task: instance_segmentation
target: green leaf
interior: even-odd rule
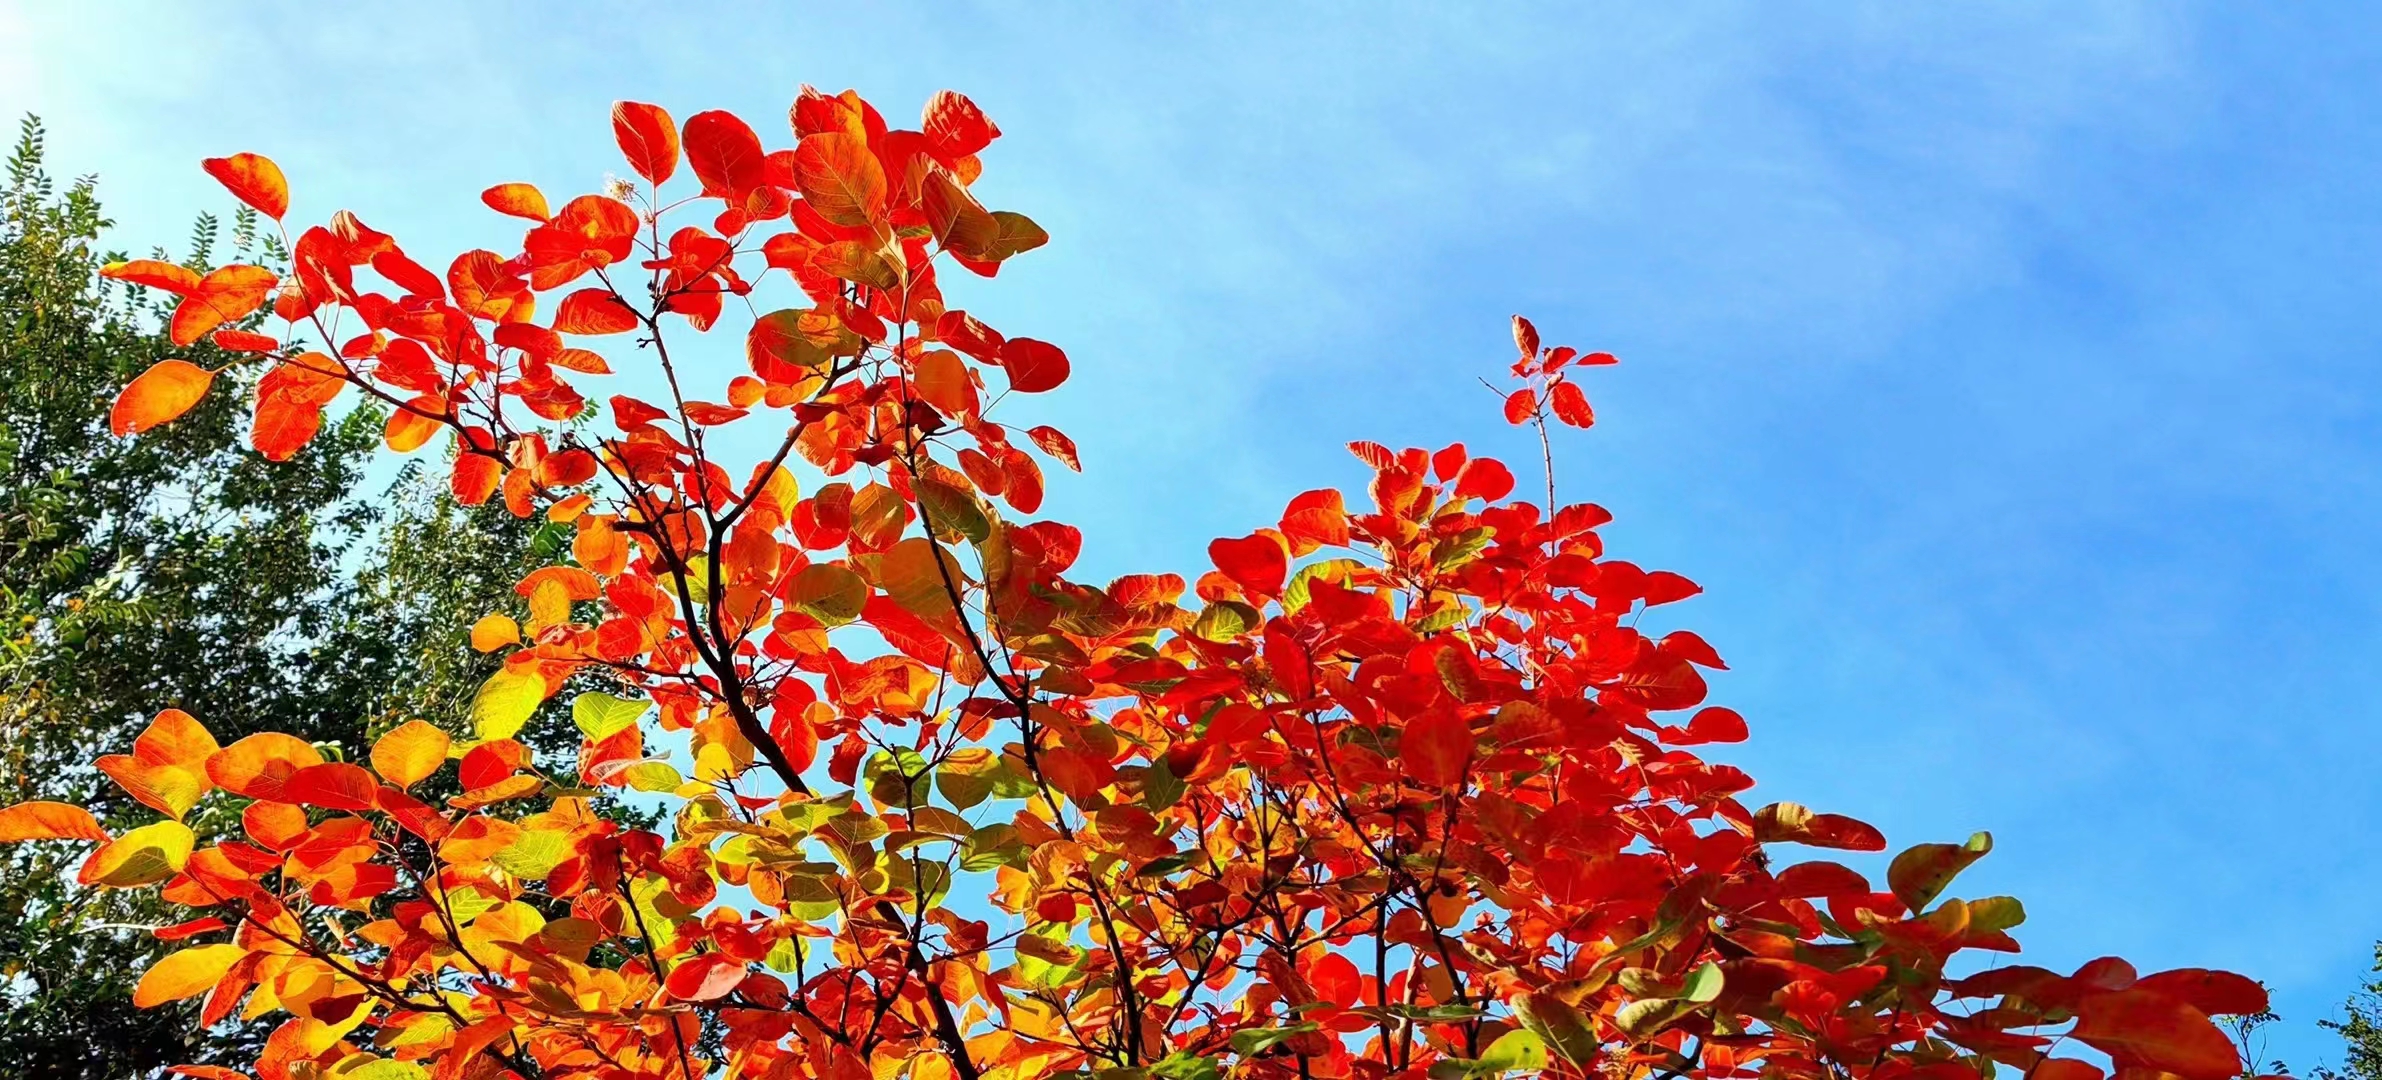
[[[652,793],[669,793],[686,783],[682,774],[667,762],[655,760],[641,761],[626,768],[621,775],[633,789]]]
[[[516,672],[508,667],[499,670],[484,683],[475,696],[471,708],[476,736],[483,741],[511,738],[519,733],[548,695],[544,677],[531,672]]]
[[[1480,1060],[1481,1065],[1490,1072],[1499,1073],[1523,1070],[1542,1070],[1548,1066],[1547,1046],[1540,1036],[1525,1029],[1514,1029],[1501,1036],[1487,1048]]]
[[[513,844],[494,855],[491,861],[516,879],[527,881],[543,880],[572,852],[572,844],[569,832],[550,829],[525,830]]]
[[[588,740],[599,742],[636,724],[648,706],[647,701],[619,697],[599,692],[585,692],[573,699],[572,712],[574,722]]]
[[[1707,961],[1688,975],[1679,997],[1697,1003],[1707,1003],[1716,999],[1722,990],[1724,979],[1723,973],[1716,963]]]
[[[786,599],[788,603],[830,627],[843,625],[858,617],[870,594],[869,586],[860,576],[845,566],[833,563],[815,563],[796,573],[788,588]]]
[[[1220,643],[1229,642],[1258,628],[1262,623],[1262,616],[1255,607],[1235,601],[1217,601],[1208,605],[1193,624],[1192,632],[1203,639]]]
[[[1148,766],[1143,778],[1142,793],[1143,806],[1154,813],[1162,812],[1176,804],[1187,791],[1187,784],[1173,774],[1171,768],[1161,755]]]
[[[1219,1062],[1214,1058],[1197,1056],[1178,1050],[1150,1067],[1148,1073],[1166,1080],[1221,1080],[1221,1070]]]
[[[991,533],[991,522],[982,504],[975,495],[938,480],[922,478],[914,482],[921,508],[939,536],[946,538],[963,537],[972,543],[982,543]]]
[[[1894,894],[1914,912],[1924,911],[1963,870],[1991,851],[1991,834],[1981,831],[1973,834],[1964,845],[1932,843],[1916,845],[1897,855],[1889,866],[1888,883]]]
[[[1281,1027],[1243,1030],[1232,1035],[1230,1043],[1234,1051],[1244,1056],[1252,1057],[1257,1056],[1297,1036],[1320,1030],[1318,1025],[1311,1021]]]

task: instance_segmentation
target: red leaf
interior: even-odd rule
[[[1489,458],[1478,458],[1468,462],[1459,476],[1454,492],[1458,497],[1479,498],[1493,502],[1511,493],[1515,485],[1513,474],[1499,461]]]
[[[1521,425],[1529,422],[1535,416],[1537,408],[1537,399],[1534,391],[1526,388],[1512,392],[1506,397],[1504,405],[1504,417],[1510,424]]]
[[[1711,743],[1733,743],[1745,741],[1749,736],[1749,729],[1743,717],[1732,709],[1715,706],[1700,710],[1682,732],[1686,737],[1665,740],[1675,745],[1695,745]]]
[[[1213,540],[1208,547],[1209,556],[1219,570],[1250,593],[1266,597],[1279,596],[1288,571],[1288,555],[1280,543],[1263,533],[1242,538]]]
[[[1001,364],[1007,373],[1012,389],[1022,393],[1043,392],[1057,387],[1069,376],[1070,368],[1066,355],[1056,346],[1033,338],[1009,338],[1001,348]]]
[[[1054,427],[1044,425],[1032,428],[1027,433],[1032,442],[1040,449],[1058,460],[1072,471],[1081,472],[1081,467],[1075,443],[1067,436]]]
[[[684,126],[684,145],[688,163],[702,185],[704,194],[740,203],[747,192],[763,184],[764,153],[757,135],[745,122],[727,111],[713,110],[692,115]]]
[[[651,183],[660,185],[674,173],[679,154],[679,140],[677,126],[667,111],[656,105],[621,100],[615,104],[612,115],[615,138],[632,168]]]
[[[1442,789],[1458,786],[1464,782],[1474,745],[1474,737],[1468,722],[1455,712],[1442,709],[1430,712],[1410,723],[1400,736],[1399,754],[1408,776],[1421,786]]]
[[[2265,1012],[2269,1006],[2268,992],[2256,982],[2235,973],[2205,969],[2187,968],[2161,972],[2142,978],[2132,989],[2153,991],[2186,1003],[2209,1015],[2255,1015]]]
[[[341,762],[331,762],[300,769],[286,781],[282,797],[286,801],[345,811],[358,811],[371,809],[379,785],[371,773],[360,766]]]
[[[1549,393],[1550,404],[1555,415],[1562,422],[1571,426],[1585,429],[1594,425],[1594,413],[1582,390],[1576,385],[1566,380],[1553,383]]]
[[[671,996],[680,1000],[701,1002],[718,1000],[731,994],[745,977],[746,969],[743,963],[718,953],[704,953],[683,960],[671,971],[666,981],[666,988]]]
[[[2119,1065],[2156,1069],[2194,1080],[2229,1080],[2241,1073],[2241,1064],[2234,1046],[2224,1033],[2200,1011],[2163,993],[2135,989],[2087,996],[2076,1005],[2077,1023],[2070,1035],[2106,1053]]]
[[[1540,337],[1533,324],[1526,318],[1517,314],[1512,317],[1512,329],[1514,341],[1522,359],[1526,361],[1536,358],[1540,349]]]
[[[558,306],[553,327],[557,332],[591,336],[621,333],[635,329],[640,323],[638,314],[606,288],[584,288],[567,295]]]
[[[954,91],[944,90],[930,98],[923,111],[921,128],[935,156],[947,164],[957,163],[958,159],[978,153],[1000,134],[999,130],[970,99]]]
[[[240,153],[227,158],[210,158],[203,161],[203,168],[243,202],[277,221],[287,212],[289,196],[285,178],[276,164],[269,159],[253,153]]]

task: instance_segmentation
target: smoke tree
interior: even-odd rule
[[[156,933],[186,943],[141,978],[141,1004],[196,1000],[197,1022],[286,1014],[253,1070],[259,1078],[835,1078],[1484,1078],[1519,1072],[1628,1078],[2025,1077],[2221,1080],[2241,1063],[2210,1015],[2260,1012],[2265,993],[2240,975],[2192,969],[2143,976],[2113,957],[2067,974],[1962,957],[2016,950],[2019,900],[1947,894],[1990,840],[1917,845],[1894,856],[1882,882],[1794,848],[1883,850],[1870,825],[1789,803],[1743,805],[1751,778],[1696,751],[1745,738],[1745,720],[1705,699],[1717,652],[1695,633],[1641,634],[1637,617],[1699,591],[1687,578],[1604,556],[1602,508],[1516,500],[1508,467],[1465,451],[1350,447],[1374,473],[1367,491],[1299,493],[1276,523],[1208,545],[1213,571],[1073,581],[1079,531],[1035,515],[1051,465],[1078,467],[1070,438],[1019,413],[1070,374],[1059,346],[985,325],[950,296],[1047,240],[1028,216],[984,207],[972,189],[998,128],[961,94],[933,96],[915,129],[896,129],[859,96],[803,90],[773,151],[743,119],[619,103],[612,126],[636,180],[559,204],[521,182],[488,188],[481,201],[528,224],[518,243],[425,265],[347,211],[290,239],[291,281],[258,267],[122,262],[105,273],[180,297],[169,328],[259,364],[253,444],[268,459],[295,454],[345,393],[391,409],[385,442],[401,454],[445,441],[454,499],[571,525],[571,557],[520,580],[521,617],[491,612],[471,638],[505,663],[477,694],[471,733],[407,723],[349,762],[294,737],[260,733],[220,747],[199,718],[168,710],[102,769],[161,817],[115,836],[74,805],[32,802],[0,812],[0,838],[96,843],[77,880],[89,888],[158,888],[190,918]],[[1509,422],[1591,424],[1578,373],[1612,357],[1548,347],[1518,318]],[[125,388],[112,419],[119,436],[158,427],[205,397],[219,372],[168,358]],[[527,753],[522,725],[568,678],[607,680],[569,703],[581,737],[575,761]],[[205,164],[238,198],[280,222],[289,193],[274,163],[245,153]],[[591,793],[643,791],[668,806],[660,830],[626,829],[589,812]],[[181,819],[207,798],[241,804],[245,836],[201,847]],[[741,332],[746,363],[729,378],[693,358],[689,335]],[[634,361],[648,391],[589,401],[587,386]],[[435,803],[412,794],[451,767],[459,794]],[[269,305],[278,334],[238,327]]]

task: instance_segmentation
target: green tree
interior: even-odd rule
[[[89,177],[61,186],[44,172],[41,127],[29,118],[9,158],[0,203],[0,620],[0,803],[39,798],[88,804],[105,819],[134,807],[86,763],[94,746],[119,746],[164,706],[204,715],[224,739],[274,729],[360,753],[378,731],[416,716],[462,732],[471,692],[496,663],[466,648],[466,629],[478,615],[518,603],[510,584],[551,557],[556,539],[494,507],[467,512],[422,496],[410,470],[394,482],[364,474],[383,417],[361,408],[339,419],[292,463],[272,466],[245,449],[244,395],[220,394],[173,430],[133,441],[109,436],[106,417],[117,388],[168,354],[217,367],[227,356],[173,346],[156,329],[158,312],[96,278],[106,221]],[[165,918],[153,897],[76,890],[66,847],[39,843],[0,850],[0,1058],[17,1077],[116,1077],[146,1074],[168,1063],[251,1058],[258,1033],[235,1026],[195,1033],[192,1009],[134,1009],[129,987],[165,946],[144,930]],[[203,215],[189,243],[196,263],[225,246],[251,262],[286,258],[245,208],[229,224]],[[237,820],[197,821],[201,832],[236,830]]]
[[[2343,1039],[2345,1051],[2341,1070],[2321,1068],[2315,1072],[2323,1080],[2382,1080],[2382,975],[2377,975],[2365,983],[2344,1005],[2344,1018],[2338,1021],[2322,1021],[2323,1026],[2338,1033]],[[2377,944],[2375,971],[2382,974],[2382,944]]]

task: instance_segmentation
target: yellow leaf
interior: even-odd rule
[[[427,778],[438,770],[447,758],[450,738],[442,729],[416,718],[379,737],[371,751],[371,765],[382,778],[402,789]]]
[[[77,878],[79,884],[118,888],[135,887],[164,880],[180,870],[187,861],[194,847],[195,837],[191,829],[179,822],[168,820],[134,829],[96,850],[82,867]]]
[[[134,989],[133,1002],[138,1007],[147,1008],[191,997],[211,989],[248,950],[234,944],[214,944],[183,949],[162,958],[143,975]]]
[[[518,672],[507,668],[498,671],[483,684],[474,699],[471,710],[477,737],[482,740],[509,739],[519,732],[545,699],[547,692],[545,680],[534,672]]]

